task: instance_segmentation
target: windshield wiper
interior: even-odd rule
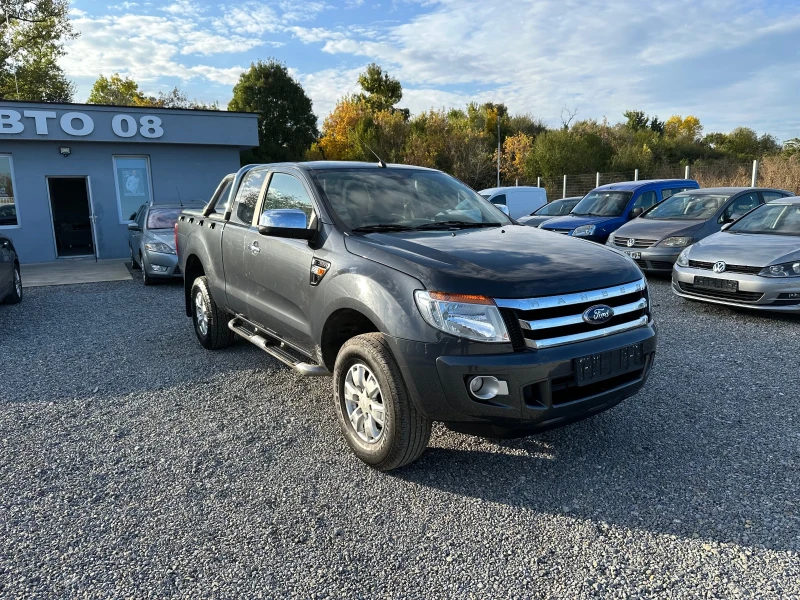
[[[369,225],[353,228],[352,231],[357,232],[380,232],[403,231],[412,231],[416,228],[400,224],[375,224],[373,225]]]
[[[417,226],[413,229],[420,230],[453,229],[458,228],[474,228],[497,227],[503,224],[495,222],[486,223],[455,221],[450,221],[445,221],[428,223]]]

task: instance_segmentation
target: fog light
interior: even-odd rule
[[[498,395],[508,395],[508,387],[507,382],[498,380],[495,376],[477,376],[470,379],[468,383],[468,388],[471,395],[480,400],[489,400]]]
[[[169,267],[157,265],[151,265],[151,270],[161,273],[165,273],[168,271]]]

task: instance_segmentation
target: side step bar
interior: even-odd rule
[[[284,364],[292,368],[301,374],[307,376],[327,376],[332,374],[325,367],[311,363],[303,362],[287,351],[284,343],[276,339],[249,330],[245,324],[250,325],[240,317],[235,317],[229,321],[228,326],[233,332],[261,349]]]

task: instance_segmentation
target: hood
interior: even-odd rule
[[[528,216],[517,219],[518,222],[527,226],[537,227],[541,224],[549,220],[561,217],[557,217],[542,215],[535,215],[533,216]]]
[[[791,236],[760,234],[741,234],[725,232],[720,232],[712,235],[691,246],[688,255],[691,260],[710,262],[724,261],[729,264],[759,267],[796,260],[800,260],[800,236]]]
[[[550,218],[542,228],[545,229],[574,229],[582,225],[589,225],[593,224],[600,228],[603,224],[619,221],[622,217],[579,216],[576,215],[565,215],[565,216]]]
[[[164,243],[174,250],[175,248],[174,231],[165,229],[166,230],[148,230],[145,236],[145,241],[160,242]]]
[[[643,277],[633,261],[614,250],[586,241],[546,232],[528,226],[511,225],[475,230],[375,233],[345,237],[346,248],[352,253],[405,273],[419,280],[427,289],[454,293],[477,294],[500,298],[526,298],[584,291],[632,282]]]
[[[686,236],[701,228],[706,220],[662,220],[637,218],[623,225],[615,232],[615,236],[626,238],[637,238],[661,240],[667,237],[676,236]]]

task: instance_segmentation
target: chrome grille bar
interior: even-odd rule
[[[609,327],[588,332],[570,335],[551,338],[543,340],[534,340],[526,339],[525,342],[527,347],[535,349],[541,349],[604,337],[646,325],[648,323],[649,317],[645,315],[633,321],[628,322]]]
[[[569,294],[558,296],[549,296],[538,298],[516,299],[494,299],[497,307],[514,309],[524,311],[553,308],[588,302],[601,302],[607,299],[643,291],[645,287],[645,278],[640,280],[609,288]]]
[[[523,330],[540,330],[566,326],[584,323],[583,314],[578,314],[561,317],[532,321],[528,321],[520,319],[520,325]],[[647,300],[644,297],[636,302],[627,304],[613,308],[615,316],[621,315],[642,310],[647,307]]]

